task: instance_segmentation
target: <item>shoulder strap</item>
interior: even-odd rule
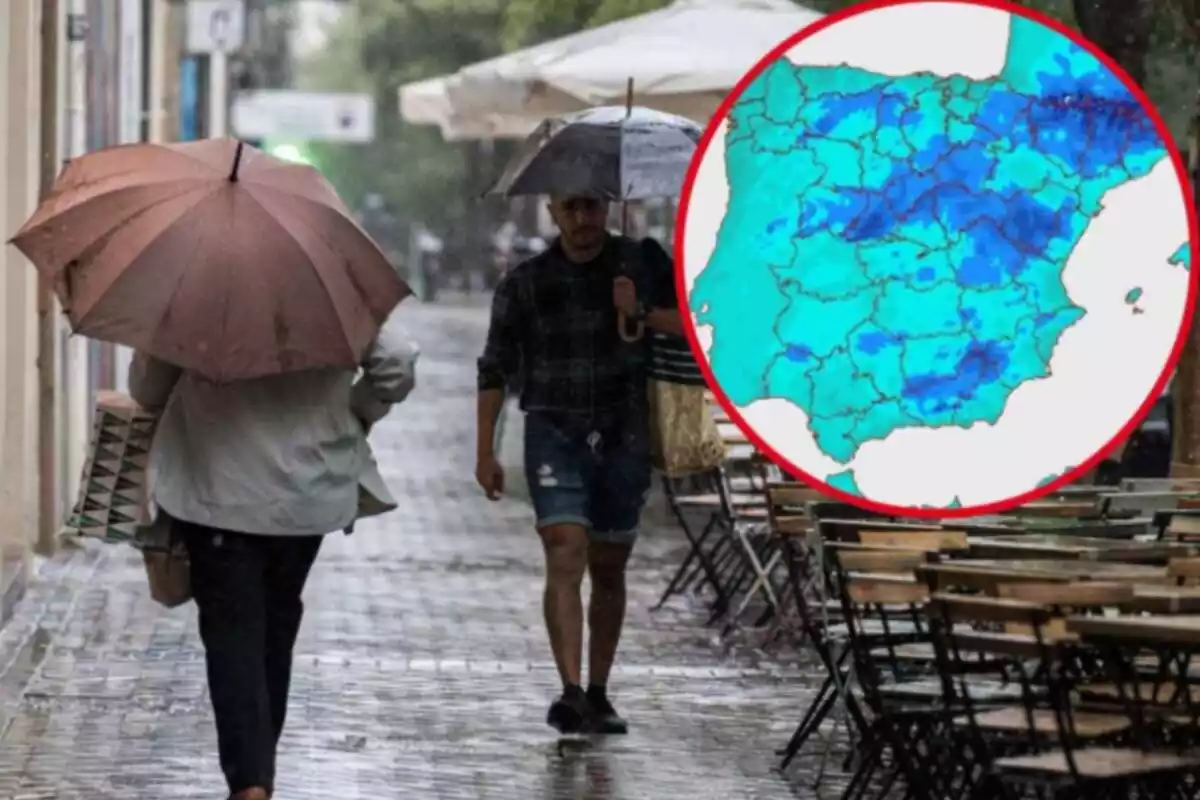
[[[639,287],[650,278],[647,274],[647,266],[651,260],[650,248],[656,244],[653,239],[645,238],[639,240],[623,236],[618,239],[622,273],[632,278]]]
[[[619,266],[621,273],[634,278],[638,277],[642,271],[643,253],[640,242],[628,237],[617,235],[616,239],[618,256],[620,260]]]

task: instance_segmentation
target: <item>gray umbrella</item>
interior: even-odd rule
[[[546,120],[530,135],[489,192],[505,196],[534,195],[594,196],[613,201],[637,200],[656,197],[673,197],[680,192],[692,157],[702,133],[701,128],[689,119],[640,107],[605,106]]]

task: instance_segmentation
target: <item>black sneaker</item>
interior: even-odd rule
[[[547,717],[547,724],[554,728],[564,735],[590,732],[590,710],[587,697],[580,687],[569,687],[550,707]]]
[[[625,720],[618,714],[604,691],[598,691],[590,687],[586,695],[592,718],[592,723],[596,732],[603,734],[627,734],[628,726]]]

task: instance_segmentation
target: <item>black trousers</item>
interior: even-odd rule
[[[267,536],[240,534],[180,521],[173,522],[188,548],[193,595],[199,610],[199,628],[205,650],[208,684],[216,722],[220,763],[232,794],[254,786],[274,791],[276,749],[286,718],[293,650],[303,614],[302,591],[321,544],[322,536]]]

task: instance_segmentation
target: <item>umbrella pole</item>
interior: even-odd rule
[[[626,120],[631,116],[633,105],[634,80],[632,76],[627,79],[626,102]],[[628,202],[622,199],[621,218],[621,233],[623,236],[628,234]]]
[[[638,321],[634,327],[634,333],[630,333],[627,318],[622,312],[618,312],[618,331],[621,338],[627,342],[634,342],[643,338],[645,325],[643,321]],[[628,201],[621,200],[621,236],[628,236],[629,218]],[[631,117],[633,104],[634,80],[632,76],[627,79],[626,104],[626,118]]]
[[[239,169],[243,154],[244,142],[238,141],[229,179],[230,182],[237,182]]]

